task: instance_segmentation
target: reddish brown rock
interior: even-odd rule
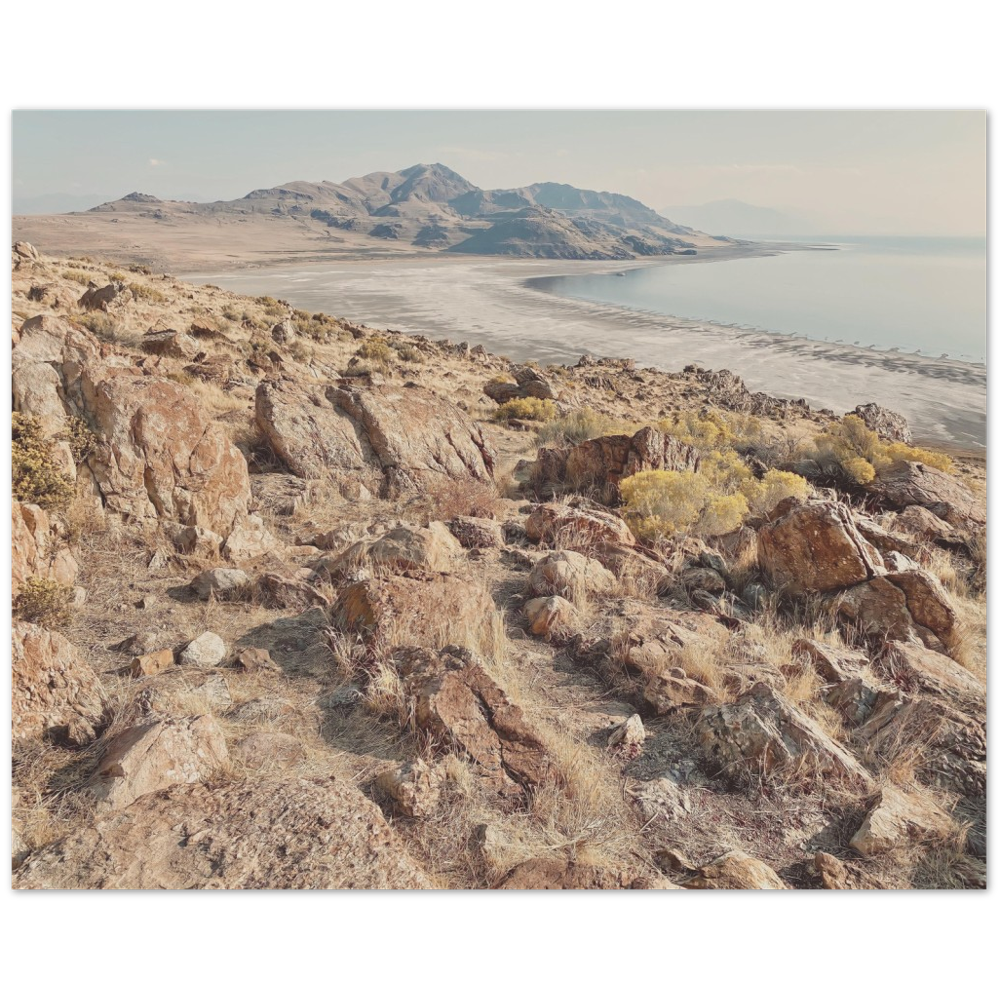
[[[459,639],[465,636],[477,636],[497,609],[492,599],[482,582],[439,573],[419,579],[392,577],[358,582],[343,589],[338,596],[334,612],[349,630],[363,634],[371,645],[417,645],[438,646],[443,638]]]
[[[450,645],[438,653],[425,649],[411,648],[400,651],[395,661],[404,682],[404,687],[416,725],[447,747],[469,756],[488,783],[499,792],[515,785],[534,786],[548,779],[559,779],[558,769],[540,737],[521,710],[488,675],[480,661],[466,649]]]
[[[836,777],[866,789],[870,784],[870,776],[845,748],[824,733],[816,723],[763,683],[758,683],[734,703],[708,708],[702,711],[697,723],[697,734],[709,760],[724,769],[738,768],[734,773],[738,778],[740,766],[748,766],[766,776],[775,770],[790,766],[815,776]]]
[[[850,846],[861,855],[870,856],[887,852],[898,846],[915,841],[943,840],[956,832],[955,823],[926,794],[908,793],[889,785],[881,789],[860,827],[850,840]]]
[[[14,501],[12,505],[12,524],[11,547],[12,569],[12,597],[16,598],[22,585],[29,579],[44,579],[66,587],[74,585],[78,571],[78,565],[57,522],[53,521],[43,509],[34,504],[24,504]]]
[[[105,716],[105,695],[98,677],[73,645],[61,635],[32,624],[14,621],[12,631],[12,735],[15,740],[52,738],[75,744],[84,744],[93,740]]]
[[[173,666],[174,662],[173,650],[168,648],[134,657],[130,664],[121,672],[133,677],[146,677],[155,675]]]
[[[595,508],[579,508],[557,503],[547,503],[536,506],[525,523],[525,534],[532,542],[545,542],[571,549],[611,546],[635,547],[636,541],[631,531],[623,520],[610,512]]]
[[[882,668],[890,671],[897,683],[954,700],[975,704],[985,704],[986,690],[984,685],[967,670],[949,657],[929,649],[920,644],[890,641],[886,644],[881,657]]]
[[[910,506],[923,507],[955,528],[965,530],[974,525],[980,526],[985,524],[986,517],[984,508],[958,479],[950,474],[919,462],[898,461],[886,469],[880,470],[867,489],[884,505],[900,511]]]
[[[774,585],[790,596],[799,596],[812,592],[822,593],[839,590],[870,579],[883,569],[883,561],[878,552],[857,530],[849,508],[845,504],[826,501],[803,502],[791,499],[782,502],[772,515],[773,520],[760,528],[758,539],[760,564]]]
[[[779,890],[787,888],[775,871],[763,862],[738,850],[732,850],[699,869],[697,875],[685,883],[687,889],[759,890]]]

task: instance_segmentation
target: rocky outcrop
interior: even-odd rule
[[[543,597],[553,595],[571,600],[584,598],[588,594],[605,594],[616,586],[616,578],[597,561],[572,550],[555,552],[545,556],[534,565],[528,577],[528,589],[532,594]]]
[[[43,509],[33,504],[23,504],[13,500],[11,546],[12,568],[12,597],[16,598],[22,585],[29,579],[45,579],[65,587],[73,586],[78,572],[78,564],[64,538],[58,522],[53,521]]]
[[[376,806],[349,783],[332,777],[319,779],[252,779],[211,789],[200,784],[177,786],[143,800],[141,807],[107,816],[34,854],[15,872],[17,888],[177,889],[240,887],[246,889],[374,889],[431,888],[431,883],[409,855]]]
[[[631,435],[613,435],[595,438],[571,448],[559,449],[541,449],[532,476],[533,485],[541,489],[562,486],[577,490],[596,491],[596,496],[603,504],[618,505],[622,501],[618,485],[622,479],[643,471],[657,470],[678,471],[698,471],[701,457],[697,449],[651,427],[646,427]]]
[[[391,800],[394,811],[411,818],[422,818],[432,814],[437,807],[447,782],[447,764],[443,761],[428,761],[419,759],[382,772],[375,778],[375,786]]]
[[[809,659],[826,685],[820,697],[839,712],[846,723],[853,726],[861,724],[870,716],[884,690],[871,676],[869,656],[862,652],[837,648],[806,637],[795,642],[794,653]]]
[[[957,613],[943,587],[933,576],[921,569],[907,569],[900,572],[891,572],[846,590],[830,599],[825,607],[839,619],[876,645],[884,639],[901,642],[918,641],[930,647],[947,652],[956,644]]]
[[[370,645],[391,648],[398,645],[424,645],[438,647],[442,640],[465,641],[477,637],[496,609],[491,596],[481,582],[445,574],[437,574],[418,579],[398,577],[360,581],[343,589],[338,596],[334,609],[335,617],[350,631],[362,634]]]
[[[851,838],[850,846],[861,855],[867,857],[887,852],[896,847],[919,840],[943,840],[956,832],[955,824],[926,794],[906,793],[890,784],[878,792],[874,803],[859,828]]]
[[[98,365],[85,368],[82,380],[82,394],[89,421],[99,440],[88,461],[108,509],[135,519],[162,518],[225,535],[247,514],[251,489],[245,457],[210,420],[192,392],[172,381],[136,375]]]
[[[776,508],[771,522],[763,525],[758,533],[759,562],[772,584],[790,596],[801,596],[811,592],[823,593],[842,589],[872,579],[884,566],[880,553],[857,531],[849,509],[845,504],[827,501],[803,502],[789,498]]]
[[[599,548],[603,546],[633,548],[636,543],[635,537],[624,521],[610,512],[595,508],[580,508],[558,503],[545,503],[537,506],[528,517],[524,529],[527,536],[531,541],[560,545],[571,549]]]
[[[357,541],[337,557],[322,559],[317,568],[326,571],[334,578],[345,577],[365,566],[376,572],[395,574],[414,572],[443,573],[454,569],[456,560],[465,557],[461,545],[442,522],[432,522],[425,528],[402,525],[374,539]]]
[[[483,391],[485,395],[500,405],[513,399],[524,398],[535,398],[545,400],[555,399],[555,395],[550,383],[536,370],[527,366],[513,368],[511,372],[514,381],[492,380],[485,385]]]
[[[435,481],[441,477],[456,479],[470,478],[483,481],[492,479],[495,455],[478,426],[453,404],[423,388],[400,388],[384,386],[306,385],[284,379],[261,382],[256,395],[256,420],[272,448],[293,473],[304,478],[340,478],[346,473],[370,473],[382,493]]]
[[[460,515],[448,522],[448,527],[464,549],[479,549],[502,548],[504,544],[504,536],[502,526],[496,521],[484,518]]]
[[[740,768],[747,767],[765,776],[777,770],[794,767],[800,775],[804,773],[816,777],[834,777],[867,789],[870,783],[868,774],[846,749],[824,733],[816,723],[763,683],[758,683],[734,703],[707,708],[701,714],[695,727],[708,761],[724,770],[732,770],[734,777],[740,778]]]
[[[732,850],[700,868],[695,876],[684,884],[687,889],[759,890],[786,889],[785,885],[775,871],[766,864],[742,851]]]
[[[911,439],[909,428],[906,419],[900,414],[885,408],[875,403],[859,404],[852,413],[861,418],[869,430],[873,431],[883,438],[890,441],[908,443]]]
[[[462,647],[449,646],[436,653],[427,649],[411,648],[399,651],[394,661],[404,681],[404,688],[415,724],[443,745],[470,758],[486,783],[499,792],[509,792],[518,786],[535,786],[548,779],[558,780],[559,773],[554,761],[536,730],[527,720],[521,710],[490,677],[477,657]]]
[[[955,528],[966,530],[973,526],[985,525],[986,515],[984,507],[958,479],[947,473],[919,462],[901,461],[879,471],[867,489],[882,505],[899,511],[911,506],[923,507]]]
[[[214,717],[207,715],[190,718],[148,722],[126,730],[109,742],[94,774],[87,784],[87,789],[101,807],[111,810],[124,809],[140,797],[175,784],[186,784],[203,781],[229,758],[224,735]]]
[[[887,670],[900,686],[941,696],[956,702],[985,707],[986,687],[963,667],[949,657],[918,644],[890,641],[885,645],[880,662],[883,670]]]
[[[105,719],[106,698],[98,677],[76,648],[61,635],[36,625],[15,621],[12,628],[12,736],[14,740],[47,739],[81,745],[92,741]]]

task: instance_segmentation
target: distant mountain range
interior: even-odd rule
[[[252,191],[240,199],[205,203],[168,201],[136,192],[92,208],[88,213],[136,216],[177,224],[193,216],[230,221],[267,218],[294,222],[299,226],[363,248],[407,244],[425,251],[562,259],[614,260],[677,253],[697,253],[698,249],[733,243],[727,236],[713,236],[674,222],[632,198],[619,194],[586,190],[559,183],[542,183],[520,188],[483,190],[442,164],[419,164],[397,172],[375,172],[339,183],[296,181],[276,187]]]
[[[683,224],[708,233],[724,233],[734,236],[786,236],[805,235],[819,231],[815,223],[805,218],[773,208],[758,206],[733,199],[726,199],[695,206],[674,206],[663,209],[662,213]]]

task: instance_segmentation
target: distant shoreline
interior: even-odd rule
[[[986,446],[986,367],[975,363],[863,348],[677,318],[559,296],[536,287],[539,279],[578,273],[603,273],[652,266],[677,266],[742,256],[767,256],[782,252],[781,245],[737,245],[692,256],[613,261],[526,260],[458,255],[374,260],[328,260],[182,274],[185,281],[221,284],[236,292],[280,296],[300,308],[343,316],[368,325],[475,344],[522,361],[531,358],[547,363],[573,364],[582,355],[632,357],[641,366],[677,371],[692,362],[713,369],[729,368],[743,377],[750,389],[786,398],[804,398],[813,406],[846,413],[860,403],[873,401],[905,414],[919,440],[979,451]]]

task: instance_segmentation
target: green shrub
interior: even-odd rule
[[[15,618],[47,628],[65,628],[71,623],[73,615],[73,591],[71,587],[63,586],[51,580],[39,578],[30,578],[23,583],[19,592],[13,603],[13,614]]]
[[[64,510],[74,495],[74,483],[54,465],[51,455],[51,442],[43,435],[37,419],[14,412],[12,416],[12,494],[19,502],[36,504],[46,510]]]
[[[524,420],[548,421],[555,418],[557,411],[555,403],[551,400],[543,400],[530,397],[524,398],[512,399],[498,407],[493,416],[493,420],[498,423],[505,424],[514,419]]]

